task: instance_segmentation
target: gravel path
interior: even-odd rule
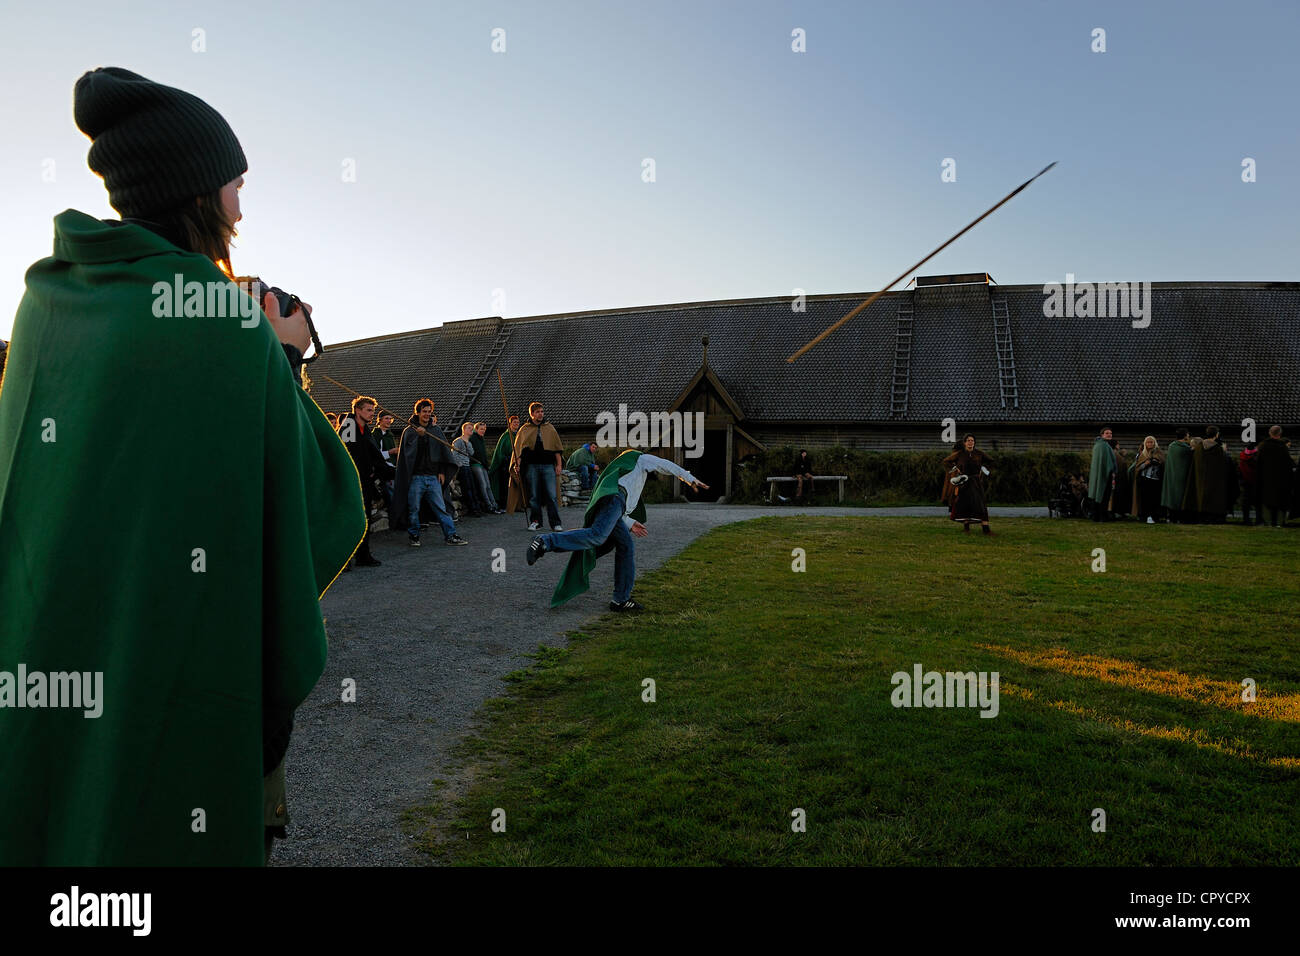
[[[436,527],[425,531],[421,549],[408,548],[404,533],[383,532],[372,535],[372,551],[384,564],[378,568],[358,568],[340,578],[321,602],[331,643],[323,679],[299,710],[286,764],[290,813],[289,840],[277,841],[273,865],[421,865],[428,862],[402,831],[401,814],[428,799],[431,782],[448,772],[447,752],[466,732],[484,701],[505,691],[504,675],[527,665],[538,644],[564,646],[563,635],[606,611],[612,587],[612,555],[598,563],[589,592],[554,611],[547,608],[566,557],[548,554],[533,568],[527,568],[523,555],[531,536],[519,515],[463,520],[458,529],[471,544],[456,548],[444,546]],[[649,506],[650,536],[636,543],[638,574],[656,568],[712,527],[766,515],[853,515],[944,516],[941,506],[882,509],[767,507],[680,504]],[[1046,516],[1046,508],[992,508],[992,516]],[[560,511],[566,528],[581,527],[582,509],[574,507]],[[492,549],[505,548],[506,573],[492,573]],[[356,681],[356,702],[341,702],[343,680]],[[467,599],[448,604],[448,593],[464,594]]]

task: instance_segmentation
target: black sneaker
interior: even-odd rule
[[[612,601],[608,604],[611,611],[620,612],[631,612],[644,610],[644,606],[631,599],[621,603]]]
[[[533,538],[527,550],[527,554],[526,559],[529,566],[533,565],[545,552],[545,546],[540,536]]]
[[[356,562],[358,566],[367,567],[381,566],[382,562],[372,556],[365,558],[358,557]]]
[[[408,542],[409,546],[414,547],[420,547],[421,543],[419,537],[413,536],[408,535]]]
[[[454,533],[445,539],[444,544],[450,546],[463,546],[468,545],[468,541],[464,540],[458,533]]]

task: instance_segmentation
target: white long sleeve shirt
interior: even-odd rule
[[[689,484],[698,481],[692,474],[671,461],[646,453],[641,453],[633,469],[619,479],[618,484],[626,493],[626,510],[622,520],[626,527],[630,529],[636,521],[629,515],[637,506],[644,488],[646,477],[651,471],[674,476]]]

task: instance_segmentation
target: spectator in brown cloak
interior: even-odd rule
[[[1114,488],[1110,504],[1116,518],[1130,514],[1133,501],[1132,495],[1133,491],[1129,470],[1131,463],[1128,455],[1119,448],[1117,439],[1111,438],[1110,443],[1115,455],[1116,466],[1114,478]]]
[[[538,401],[529,405],[529,421],[523,424],[515,435],[510,470],[520,477],[529,497],[529,530],[539,530],[541,521],[546,518],[553,532],[563,531],[558,513],[563,446],[555,428],[545,417],[544,406]]]
[[[1184,511],[1196,512],[1198,521],[1205,523],[1223,523],[1229,506],[1226,487],[1228,470],[1225,464],[1226,455],[1218,437],[1219,431],[1215,425],[1207,426],[1205,438],[1193,443],[1193,460],[1184,503]]]

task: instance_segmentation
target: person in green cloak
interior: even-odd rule
[[[1088,495],[1092,502],[1092,520],[1101,522],[1107,520],[1117,467],[1115,454],[1111,443],[1113,436],[1111,427],[1104,427],[1093,444],[1088,484]]]
[[[1189,432],[1187,428],[1181,427],[1175,431],[1176,438],[1169,446],[1166,456],[1161,494],[1161,505],[1168,510],[1169,522],[1174,523],[1181,523],[1186,520],[1183,508],[1183,501],[1193,460],[1193,452],[1188,437]]]
[[[28,269],[0,402],[0,866],[264,865],[272,832],[287,821],[282,767],[296,710],[325,668],[326,640],[319,601],[363,539],[367,525],[358,473],[346,449],[294,374],[311,339],[301,309],[283,318],[272,294],[259,307],[230,277],[228,245],[240,217],[238,191],[248,164],[230,125],[205,101],[111,66],[82,75],[73,93],[75,124],[92,139],[88,166],[103,178],[119,222],[68,210],[55,217],[53,254]],[[224,423],[194,423],[183,453],[166,458],[167,495],[140,496],[150,480],[141,453],[157,446],[150,409],[221,409]],[[63,688],[96,686],[95,714],[45,697],[61,674]]]
[[[520,418],[516,415],[509,415],[507,430],[500,436],[489,464],[489,473],[492,483],[494,496],[498,504],[509,510],[518,510],[521,502],[526,509],[526,496],[523,492],[522,485],[509,469],[513,448],[513,442],[520,425]],[[508,503],[511,499],[510,493],[512,484],[516,487],[516,507],[512,508]]]
[[[627,450],[614,459],[602,473],[593,491],[585,513],[584,528],[535,536],[528,547],[526,559],[530,567],[547,551],[572,552],[569,561],[552,597],[551,607],[557,607],[589,589],[589,576],[598,558],[615,550],[614,592],[609,609],[620,612],[643,610],[643,606],[630,598],[635,579],[635,537],[647,536],[645,508],[641,498],[646,478],[652,472],[674,476],[698,491],[709,488],[688,471],[668,460],[635,450]]]

